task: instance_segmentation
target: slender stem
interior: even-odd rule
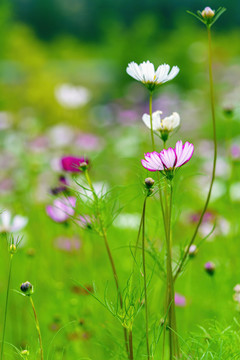
[[[210,185],[206,201],[200,217],[192,238],[189,244],[188,245],[186,250],[177,269],[174,278],[175,282],[178,276],[181,272],[188,255],[190,247],[193,244],[198,232],[200,226],[202,222],[203,218],[208,206],[210,200],[212,189],[215,178],[215,174],[217,157],[217,146],[216,123],[215,113],[214,92],[213,82],[212,65],[212,56],[211,35],[211,31],[210,27],[207,27],[208,37],[208,42],[209,64],[209,77],[210,95],[211,109],[212,117],[213,133],[214,151],[214,155],[212,173]]]
[[[132,334],[132,330],[133,329],[129,330],[129,359],[132,360],[134,359],[133,352],[133,341]]]
[[[151,133],[152,151],[154,151],[156,150],[155,145],[153,129],[153,127],[152,120],[153,122],[152,115],[152,92],[150,92],[149,103],[149,113],[150,117]],[[160,185],[160,175],[158,171],[157,170],[158,183],[159,193],[161,208],[163,218],[165,233],[166,231],[166,224],[165,213],[163,204],[162,193]],[[166,236],[166,233],[165,234]]]
[[[9,271],[8,276],[7,290],[5,306],[4,320],[3,327],[2,341],[1,352],[1,360],[3,359],[4,344],[5,338],[6,325],[7,317],[8,303],[9,295],[10,283],[11,279],[12,263],[13,254],[11,254],[10,257]]]
[[[30,302],[33,310],[35,321],[36,327],[38,334],[40,349],[41,360],[43,360],[43,348],[41,335],[39,323],[38,318],[36,312],[36,311],[33,300],[32,301],[32,296],[29,296]]]
[[[110,262],[114,278],[117,291],[119,299],[121,309],[123,309],[123,301],[119,285],[119,282],[117,273],[115,265],[111,251],[108,243],[106,230],[99,207],[99,200],[97,195],[92,184],[88,171],[89,170],[85,170],[85,176],[92,192],[96,203],[97,210],[97,214],[99,221],[101,230],[101,234],[104,240],[104,242]],[[129,358],[130,358],[129,350],[128,345],[128,341],[127,330],[124,326],[123,328],[124,334],[124,338],[126,350],[127,353]]]
[[[172,267],[172,253],[171,232],[171,228],[172,206],[172,202],[173,188],[171,180],[170,185],[169,204],[167,208],[167,218],[168,222],[167,233],[167,295],[167,308],[168,314],[169,336],[169,358],[170,360],[179,358],[179,350],[178,339],[176,333],[177,330],[176,321],[175,303],[174,296],[174,285]]]
[[[142,257],[143,267],[144,285],[144,289],[145,307],[145,311],[146,331],[146,337],[147,355],[147,359],[150,360],[149,338],[148,329],[149,329],[148,320],[148,308],[147,289],[146,269],[145,252],[145,221],[146,203],[146,199],[148,198],[145,198],[143,209],[143,213],[142,230]]]
[[[155,150],[155,143],[154,139],[153,126],[152,121],[153,123],[152,114],[152,92],[150,92],[149,105],[149,113],[150,117],[151,133],[151,139],[152,143],[153,151]]]

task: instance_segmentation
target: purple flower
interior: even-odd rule
[[[81,214],[76,221],[79,225],[82,228],[87,229],[85,228],[91,229],[92,227],[92,222],[93,222],[91,217],[89,215],[85,215],[81,216]]]
[[[73,172],[71,173],[77,172],[81,172],[80,167],[82,163],[89,163],[89,160],[84,157],[79,157],[69,156],[65,156],[61,158],[61,161],[62,169],[68,172]]]
[[[175,305],[179,307],[185,307],[186,305],[186,298],[184,296],[177,293],[175,293]]]
[[[191,143],[187,142],[183,145],[182,141],[178,141],[174,149],[170,148],[166,150],[165,149],[159,153],[155,152],[145,154],[145,160],[141,161],[144,168],[150,171],[167,171],[172,170],[172,171],[176,168],[180,167],[186,163],[190,160],[192,156],[194,151],[194,147]]]
[[[61,175],[59,177],[59,186],[56,187],[51,189],[51,193],[54,195],[57,195],[61,193],[67,192],[67,191],[69,184],[65,176]]]
[[[76,206],[76,198],[71,196],[67,198],[56,199],[54,200],[53,205],[49,205],[46,207],[46,211],[49,217],[56,222],[61,223],[67,221],[69,217],[74,215],[75,210],[74,209]]]

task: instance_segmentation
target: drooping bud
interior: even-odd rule
[[[207,262],[204,266],[204,267],[206,271],[209,275],[213,275],[215,271],[216,266],[215,265],[214,263],[209,261],[210,262]]]
[[[201,15],[202,13],[202,17],[206,19],[210,19],[214,17],[215,13],[216,12],[209,7],[207,7],[202,11]]]
[[[27,296],[31,296],[34,293],[33,286],[29,281],[25,281],[27,282],[22,283],[20,287],[21,291]]]

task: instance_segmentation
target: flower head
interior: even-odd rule
[[[81,167],[82,163],[87,164],[89,163],[89,160],[84,157],[65,156],[61,158],[61,161],[62,169],[68,172],[74,173],[75,172],[82,172]]]
[[[75,211],[76,203],[76,198],[71,196],[68,197],[54,200],[53,205],[49,205],[46,207],[46,211],[49,217],[56,222],[61,223],[67,221],[69,217],[74,215]]]
[[[188,13],[189,13],[195,17],[203,23],[209,28],[215,23],[218,19],[226,10],[225,8],[221,7],[216,11],[211,9],[210,7],[204,7],[206,8],[202,11],[200,11],[198,10],[196,14],[188,11]]]
[[[18,215],[12,217],[11,212],[7,210],[0,214],[0,232],[3,233],[7,233],[19,231],[25,227],[28,222],[28,219],[25,217]]]
[[[175,129],[180,125],[180,117],[178,113],[173,111],[172,115],[169,116],[162,119],[161,118],[162,111],[157,111],[152,114],[152,127],[153,131],[160,131],[161,137],[164,141],[166,141],[170,132],[171,132]],[[146,114],[144,114],[142,118],[143,121],[148,128],[151,129],[151,122],[150,115]]]
[[[163,64],[159,66],[158,67],[156,71],[155,70],[154,65],[149,61],[145,62],[145,61],[139,65],[134,62],[129,63],[128,66],[126,70],[129,75],[138,81],[142,82],[150,91],[152,91],[157,87],[162,84],[173,79],[178,74],[179,70],[178,66],[173,66],[173,67],[170,72],[170,66],[167,64]]]
[[[183,145],[182,141],[178,141],[174,149],[170,148],[166,150],[165,149],[159,153],[155,151],[151,153],[146,153],[145,158],[141,161],[144,168],[150,171],[163,171],[168,178],[172,179],[175,169],[182,166],[190,160],[193,154],[194,150],[194,145],[187,142]]]

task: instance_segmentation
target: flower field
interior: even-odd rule
[[[240,94],[239,90],[240,60],[239,26],[236,18],[229,27],[229,19],[235,11],[234,1],[230,1],[228,9],[218,6],[181,7],[169,21],[169,27],[159,23],[154,10],[150,5],[131,22],[119,11],[119,18],[101,13],[103,23],[90,24],[72,29],[67,20],[75,24],[75,16],[67,12],[62,32],[58,27],[57,12],[53,17],[57,21],[50,27],[46,15],[47,36],[36,19],[30,21],[23,10],[33,11],[29,4],[17,11],[4,2],[0,7],[3,20],[0,27],[2,49],[0,61],[0,206],[0,247],[2,256],[0,276],[0,360],[22,359],[35,360],[106,360],[177,360],[221,360],[240,359],[240,230],[239,226],[240,186]],[[76,13],[94,17],[90,5],[74,8]],[[162,1],[161,14],[168,15]],[[50,1],[46,14],[51,17]]]

